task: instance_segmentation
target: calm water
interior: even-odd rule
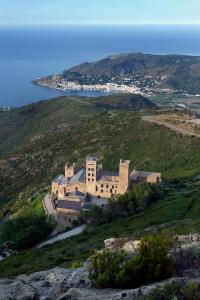
[[[32,79],[42,76],[62,72],[64,68],[68,68],[79,63],[87,61],[93,61],[108,55],[121,52],[138,52],[164,54],[172,53],[200,55],[200,26],[196,27],[192,26],[187,27],[179,26],[174,27],[170,26],[155,27],[151,26],[146,27],[140,26],[136,27],[89,27],[47,28],[0,28],[0,105],[20,106],[28,103],[61,95],[65,93],[35,86],[30,83]],[[90,95],[96,95],[95,93]]]

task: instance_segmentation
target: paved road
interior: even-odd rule
[[[154,123],[160,125],[164,125],[166,127],[183,135],[194,136],[198,138],[200,138],[200,135],[195,133],[193,133],[184,129],[171,124],[167,122],[158,120],[156,119],[152,116],[142,116],[142,120],[145,121],[152,123]]]
[[[71,230],[60,234],[54,237],[39,244],[36,248],[38,248],[38,249],[43,247],[44,246],[49,245],[62,240],[65,239],[66,239],[79,234],[86,228],[86,225],[82,225],[80,226],[75,228]]]

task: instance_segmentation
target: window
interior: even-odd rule
[[[88,172],[89,171],[92,169],[88,168]]]
[[[101,190],[101,194],[102,193],[105,191]]]
[[[92,179],[92,183],[94,181],[93,177]]]
[[[90,178],[88,178],[88,181],[90,181]]]
[[[101,184],[102,189],[103,188],[103,184]]]
[[[98,187],[96,185],[96,191],[98,191]]]
[[[114,185],[112,185],[112,189],[114,189]]]
[[[110,193],[112,194],[112,189],[110,189]]]
[[[107,190],[109,187],[108,183],[106,186]]]
[[[90,173],[88,173],[88,176],[90,176]]]
[[[94,174],[92,174],[92,177],[94,177]]]

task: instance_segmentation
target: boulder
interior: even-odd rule
[[[50,270],[39,272],[28,275],[23,275],[19,276],[14,280],[5,279],[0,281],[0,300],[52,300],[57,299],[61,295],[71,288],[87,288],[91,287],[91,282],[88,277],[88,272],[86,268],[69,269],[59,268],[55,268]]]
[[[104,240],[105,248],[105,249],[114,250],[122,249],[125,244],[128,240],[127,238],[111,238]]]
[[[141,242],[140,240],[134,240],[136,241],[132,241],[126,242],[122,249],[126,252],[132,254],[132,255],[136,254],[134,255],[138,254]]]
[[[112,238],[104,240],[105,248],[105,249],[114,251],[119,250],[123,250],[128,253],[133,254],[137,254],[140,246],[140,240],[134,240],[128,241],[128,239],[126,238]]]
[[[200,242],[200,234],[197,234],[193,233],[195,234],[183,235],[177,236],[177,239],[179,243],[183,244],[187,243],[191,243]]]
[[[0,280],[0,300],[38,300],[40,299],[39,294],[36,288],[27,283],[22,280],[12,280],[2,279],[4,280]]]

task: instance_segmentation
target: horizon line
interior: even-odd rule
[[[82,22],[84,23],[62,22],[64,23],[23,23],[19,24],[15,23],[0,23],[0,27],[47,27],[68,27],[66,26],[72,27],[87,26],[85,27],[96,26],[111,26],[115,27],[120,26],[196,26],[200,25],[200,22],[186,23],[169,23],[165,22],[157,23],[150,22],[138,23],[86,23]]]

